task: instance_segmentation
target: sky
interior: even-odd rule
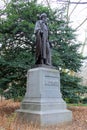
[[[72,27],[75,28],[77,28],[87,17],[87,4],[79,4],[71,15],[70,18],[71,21],[74,21],[72,23]],[[87,37],[87,19],[84,24],[80,27],[78,28],[77,32],[78,36],[77,39],[82,42],[86,41],[85,40],[85,37]],[[87,43],[85,47],[84,50],[84,55],[87,56],[87,46],[86,48],[87,45]],[[76,5],[71,5],[70,9],[70,13],[72,10],[75,6]],[[86,0],[81,0],[81,2],[86,2]],[[75,1],[76,0],[71,0],[71,1]],[[78,1],[80,0],[77,0]]]
[[[72,22],[72,26],[73,28],[77,28],[79,24],[80,25],[87,17],[87,4],[78,4],[76,8],[72,14],[71,14],[70,19]],[[84,24],[79,28],[78,28],[77,32],[78,38],[77,36],[78,41],[84,42],[85,41],[85,37],[87,37],[87,19]],[[85,56],[87,56],[87,43],[86,43],[83,54]],[[69,11],[70,10],[69,12],[71,13],[72,9],[73,11],[73,8],[77,5],[71,4],[70,7]],[[81,2],[87,2],[87,0],[81,0]],[[78,0],[70,0],[73,1],[80,1]]]
[[[76,8],[75,9],[76,4],[70,4],[69,9],[70,21],[72,21],[72,24],[71,24],[74,29],[78,27],[78,25],[80,25],[87,17],[87,4],[87,0],[69,0],[72,2],[78,2],[78,1],[82,2],[86,2],[85,4],[78,4]],[[87,37],[87,32],[86,34],[87,28],[87,21],[79,28],[78,29],[76,33],[77,33],[77,40],[83,42],[84,44],[85,38],[85,34]],[[48,0],[50,4],[51,8],[58,8],[58,6],[61,6],[61,3],[64,3],[60,1],[68,1],[66,0]],[[87,48],[87,43],[84,49],[83,55],[86,56],[87,56],[87,50],[86,52]],[[0,8],[3,8],[4,4],[3,5],[3,0],[0,0]],[[46,0],[37,0],[40,2],[38,3],[43,3],[43,1],[46,5]],[[71,13],[74,8],[74,10],[72,14]]]

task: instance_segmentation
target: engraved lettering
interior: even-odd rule
[[[58,78],[59,77],[51,76],[45,76],[45,85],[48,86],[58,86],[59,85]]]

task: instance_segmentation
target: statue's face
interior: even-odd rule
[[[42,19],[44,23],[47,23],[47,17],[45,16],[43,16]]]

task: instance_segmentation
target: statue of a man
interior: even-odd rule
[[[42,13],[40,16],[40,18],[36,23],[34,32],[36,36],[36,64],[42,64],[51,65],[51,53],[50,46],[48,38],[48,33],[47,18],[47,14],[46,13]]]

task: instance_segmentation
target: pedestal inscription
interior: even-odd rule
[[[39,68],[35,68],[28,71],[27,80],[27,88],[25,96],[23,101],[22,102],[21,107],[18,111],[19,115],[24,117],[24,118],[30,122],[32,121],[34,123],[36,122],[40,125],[52,125],[59,123],[68,122],[72,120],[72,112],[66,109],[66,104],[62,98],[60,90],[60,76],[59,71],[54,69],[49,68],[37,67]]]

